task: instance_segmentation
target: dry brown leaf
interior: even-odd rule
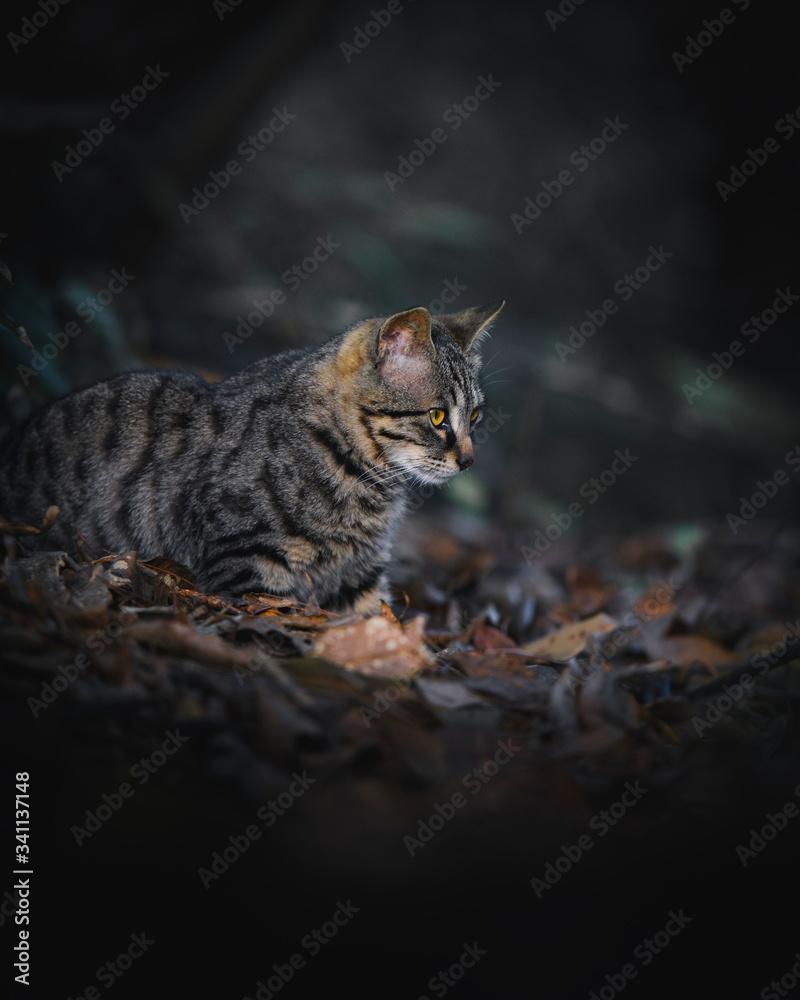
[[[539,660],[548,660],[548,658],[525,653],[520,650],[506,650],[481,653],[469,650],[465,650],[448,655],[447,659],[457,664],[468,677],[497,676],[516,676],[528,679],[531,675],[531,662]]]
[[[532,641],[521,647],[524,652],[547,657],[555,662],[565,663],[584,649],[590,636],[595,633],[608,633],[620,627],[617,621],[604,613],[599,613],[589,618],[566,626],[547,636]]]
[[[243,599],[250,602],[242,610],[247,614],[253,616],[275,616],[287,627],[310,629],[316,629],[340,623],[341,615],[295,601],[289,598],[262,595],[246,594]]]
[[[601,611],[617,591],[617,587],[602,580],[595,571],[584,567],[574,566],[567,569],[564,577],[570,593],[570,600],[567,605],[571,612],[571,617],[591,615]]]
[[[492,650],[514,649],[518,648],[516,644],[511,638],[485,622],[480,620],[475,626],[472,636],[472,642],[476,650],[482,653]]]
[[[684,635],[661,638],[649,635],[643,630],[643,640],[647,654],[654,659],[664,659],[675,665],[686,666],[699,662],[709,667],[726,664],[737,659],[737,654],[702,636]]]
[[[51,529],[57,518],[60,511],[57,506],[49,506],[46,512],[43,521],[42,526],[38,528],[34,526],[25,524],[11,523],[0,517],[0,534],[4,534],[16,536],[23,536],[44,535]]]
[[[52,504],[47,510],[39,534],[43,535],[50,531],[56,520],[60,512],[58,507]]]
[[[653,588],[637,600],[631,612],[642,622],[648,622],[653,619],[669,615],[676,616],[677,608],[671,601],[660,599],[659,594],[663,592],[663,584]]]
[[[404,624],[376,616],[350,624],[337,625],[329,628],[316,638],[313,648],[314,654],[343,666],[347,669],[374,676],[411,677],[435,662],[434,657],[424,644],[424,619],[418,616]]]
[[[134,550],[127,553],[102,557],[95,561],[94,565],[102,566],[102,572],[109,584],[115,587],[123,587],[131,585],[136,575],[137,555]]]
[[[175,592],[176,596],[187,605],[193,607],[199,607],[204,606],[213,611],[223,614],[227,612],[234,612],[238,609],[232,607],[224,598],[203,594],[197,591],[179,588]]]
[[[390,607],[385,601],[381,600],[381,615],[385,618],[391,622],[399,623],[399,619],[397,617],[393,612]]]
[[[168,586],[173,587],[179,585],[188,590],[194,590],[196,585],[192,573],[186,566],[164,557],[156,557],[140,564],[157,572]]]

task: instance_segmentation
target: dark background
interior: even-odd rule
[[[800,105],[796,55],[798,11],[788,5],[752,3],[709,47],[680,73],[674,61],[722,4],[585,2],[552,31],[542,3],[410,3],[348,63],[340,47],[372,19],[369,4],[243,2],[220,17],[211,3],[70,1],[17,52],[3,38],[6,81],[0,112],[4,190],[0,250],[14,283],[3,282],[2,387],[7,409],[15,414],[78,385],[142,364],[179,365],[217,379],[276,349],[320,342],[360,318],[432,302],[450,280],[466,286],[458,306],[506,298],[506,306],[485,349],[491,404],[512,415],[481,449],[475,468],[419,513],[500,532],[514,551],[626,447],[639,457],[629,474],[579,525],[569,544],[604,533],[667,523],[718,527],[800,441],[793,308],[691,406],[682,391],[786,286],[799,293],[796,186],[799,137],[778,136],[774,123]],[[680,943],[637,991],[674,988],[695,996],[751,995],[794,962],[774,909],[783,887],[777,851],[759,881],[726,869],[705,877],[703,857],[641,872],[633,847],[613,892],[562,894],[547,913],[530,910],[530,891],[518,878],[472,881],[486,859],[476,858],[427,897],[377,889],[359,935],[315,972],[346,994],[414,997],[466,939],[490,934],[495,957],[453,996],[587,996],[673,908],[701,900],[707,947],[702,982]],[[353,881],[325,884],[294,870],[276,873],[273,887],[233,875],[200,916],[188,901],[196,875],[174,876],[182,850],[165,825],[163,855],[147,844],[148,868],[135,854],[75,866],[72,844],[50,862],[48,941],[58,996],[76,996],[133,930],[160,929],[163,951],[113,987],[117,995],[251,995],[262,952],[282,962]],[[674,256],[575,354],[561,361],[554,346],[660,245]],[[569,165],[570,154],[618,116],[629,128],[520,235],[509,217]],[[392,192],[384,177],[490,74],[501,86],[423,164]],[[22,390],[18,366],[31,364],[31,351],[13,331],[23,325],[37,351],[76,317],[82,332]],[[223,340],[259,299],[280,288],[288,299],[232,353]],[[781,148],[725,203],[715,185],[773,135]],[[234,157],[243,170],[187,225],[178,208]],[[115,130],[59,183],[52,166],[106,116]],[[136,278],[92,323],[76,316],[76,308],[124,268]],[[109,108],[157,65],[170,75],[123,122]],[[280,275],[309,256],[320,236],[341,245],[294,293]],[[277,107],[297,116],[249,164],[236,148],[270,121]],[[736,954],[754,936],[775,948],[737,994]],[[796,478],[750,529],[753,542],[790,514],[797,502]],[[14,32],[39,8],[32,1],[4,8],[2,33]],[[728,895],[751,893],[752,920],[728,917]],[[311,977],[285,989],[306,996]],[[497,853],[507,832],[498,821]]]
[[[641,460],[610,503],[598,503],[580,530],[684,518],[723,519],[740,495],[751,496],[758,477],[774,473],[798,435],[792,311],[778,320],[703,396],[690,404],[682,390],[738,337],[742,323],[770,306],[777,290],[798,283],[794,185],[799,137],[778,136],[774,123],[800,104],[793,49],[798,13],[780,5],[750,4],[701,55],[678,70],[674,58],[720,9],[686,4],[585,3],[552,30],[542,5],[409,4],[361,51],[347,59],[341,47],[372,19],[367,6],[306,3],[264,6],[246,1],[219,17],[210,3],[108,4],[72,0],[29,42],[5,59],[9,82],[0,117],[5,141],[6,205],[2,254],[14,276],[5,308],[39,349],[75,315],[76,305],[107,286],[111,269],[127,268],[136,279],[91,323],[27,387],[34,402],[143,362],[180,365],[218,378],[278,348],[320,342],[358,319],[436,300],[449,279],[464,286],[457,307],[505,298],[508,304],[485,351],[491,400],[513,414],[481,454],[478,467],[448,490],[454,502],[524,529],[578,498],[579,485],[609,466],[616,448],[629,448]],[[517,234],[510,217],[566,167],[576,179],[541,216]],[[383,177],[438,125],[448,140],[393,192]],[[611,296],[620,308],[576,353],[562,360],[554,346]],[[781,148],[724,203],[715,185],[773,135]],[[187,225],[178,208],[234,157],[242,171]],[[222,339],[274,288],[288,299],[232,353]],[[116,126],[81,164],[59,182],[52,166],[105,116]],[[600,134],[607,116],[629,126],[584,173],[570,165],[570,153]],[[614,285],[662,245],[672,256],[627,303],[614,294]],[[122,122],[109,108],[156,64],[170,75]],[[280,277],[329,235],[341,247],[293,292]],[[502,85],[455,131],[441,119],[489,74]],[[296,116],[250,163],[236,150],[269,122],[275,106]],[[30,362],[31,350],[4,331],[4,386],[21,386],[15,365]],[[26,7],[5,22],[17,31]],[[784,494],[771,512],[792,506]]]

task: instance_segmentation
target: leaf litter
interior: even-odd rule
[[[576,808],[635,774],[665,788],[683,779],[687,801],[698,799],[695,781],[685,779],[697,760],[724,771],[730,746],[750,755],[753,772],[790,737],[800,691],[798,541],[769,556],[773,572],[759,579],[760,591],[729,580],[741,557],[730,540],[701,535],[700,550],[670,551],[670,533],[608,541],[597,566],[551,562],[528,569],[499,545],[466,546],[440,529],[426,538],[396,590],[399,601],[376,617],[334,613],[281,596],[249,593],[238,601],[200,593],[187,569],[165,560],[138,561],[134,552],[74,560],[65,554],[31,550],[27,540],[45,535],[55,516],[49,513],[42,526],[0,524],[7,552],[0,588],[5,696],[17,705],[10,738],[35,744],[42,736],[35,722],[48,718],[48,738],[85,768],[75,718],[120,746],[149,730],[154,740],[173,724],[201,734],[193,760],[211,783],[224,779],[242,801],[261,801],[300,767],[322,779],[325,809],[353,809],[401,827],[511,736],[520,748],[484,800],[493,808],[518,809],[521,795],[538,812],[568,801]],[[754,678],[744,697],[709,716],[712,701],[748,673]],[[720,587],[728,588],[723,615],[714,599]],[[86,664],[58,681],[82,655]]]

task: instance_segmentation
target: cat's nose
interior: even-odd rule
[[[459,467],[462,471],[471,466],[474,462],[474,455],[471,453],[463,453],[457,456],[456,460]]]

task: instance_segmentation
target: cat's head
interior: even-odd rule
[[[480,423],[484,398],[479,382],[481,362],[478,346],[482,335],[505,303],[501,302],[434,317],[422,306],[360,325],[344,340],[341,353],[352,358],[357,347],[358,367],[354,374],[359,386],[359,418],[367,448],[382,462],[397,467],[427,483],[441,483],[471,465],[474,458],[472,434]]]

